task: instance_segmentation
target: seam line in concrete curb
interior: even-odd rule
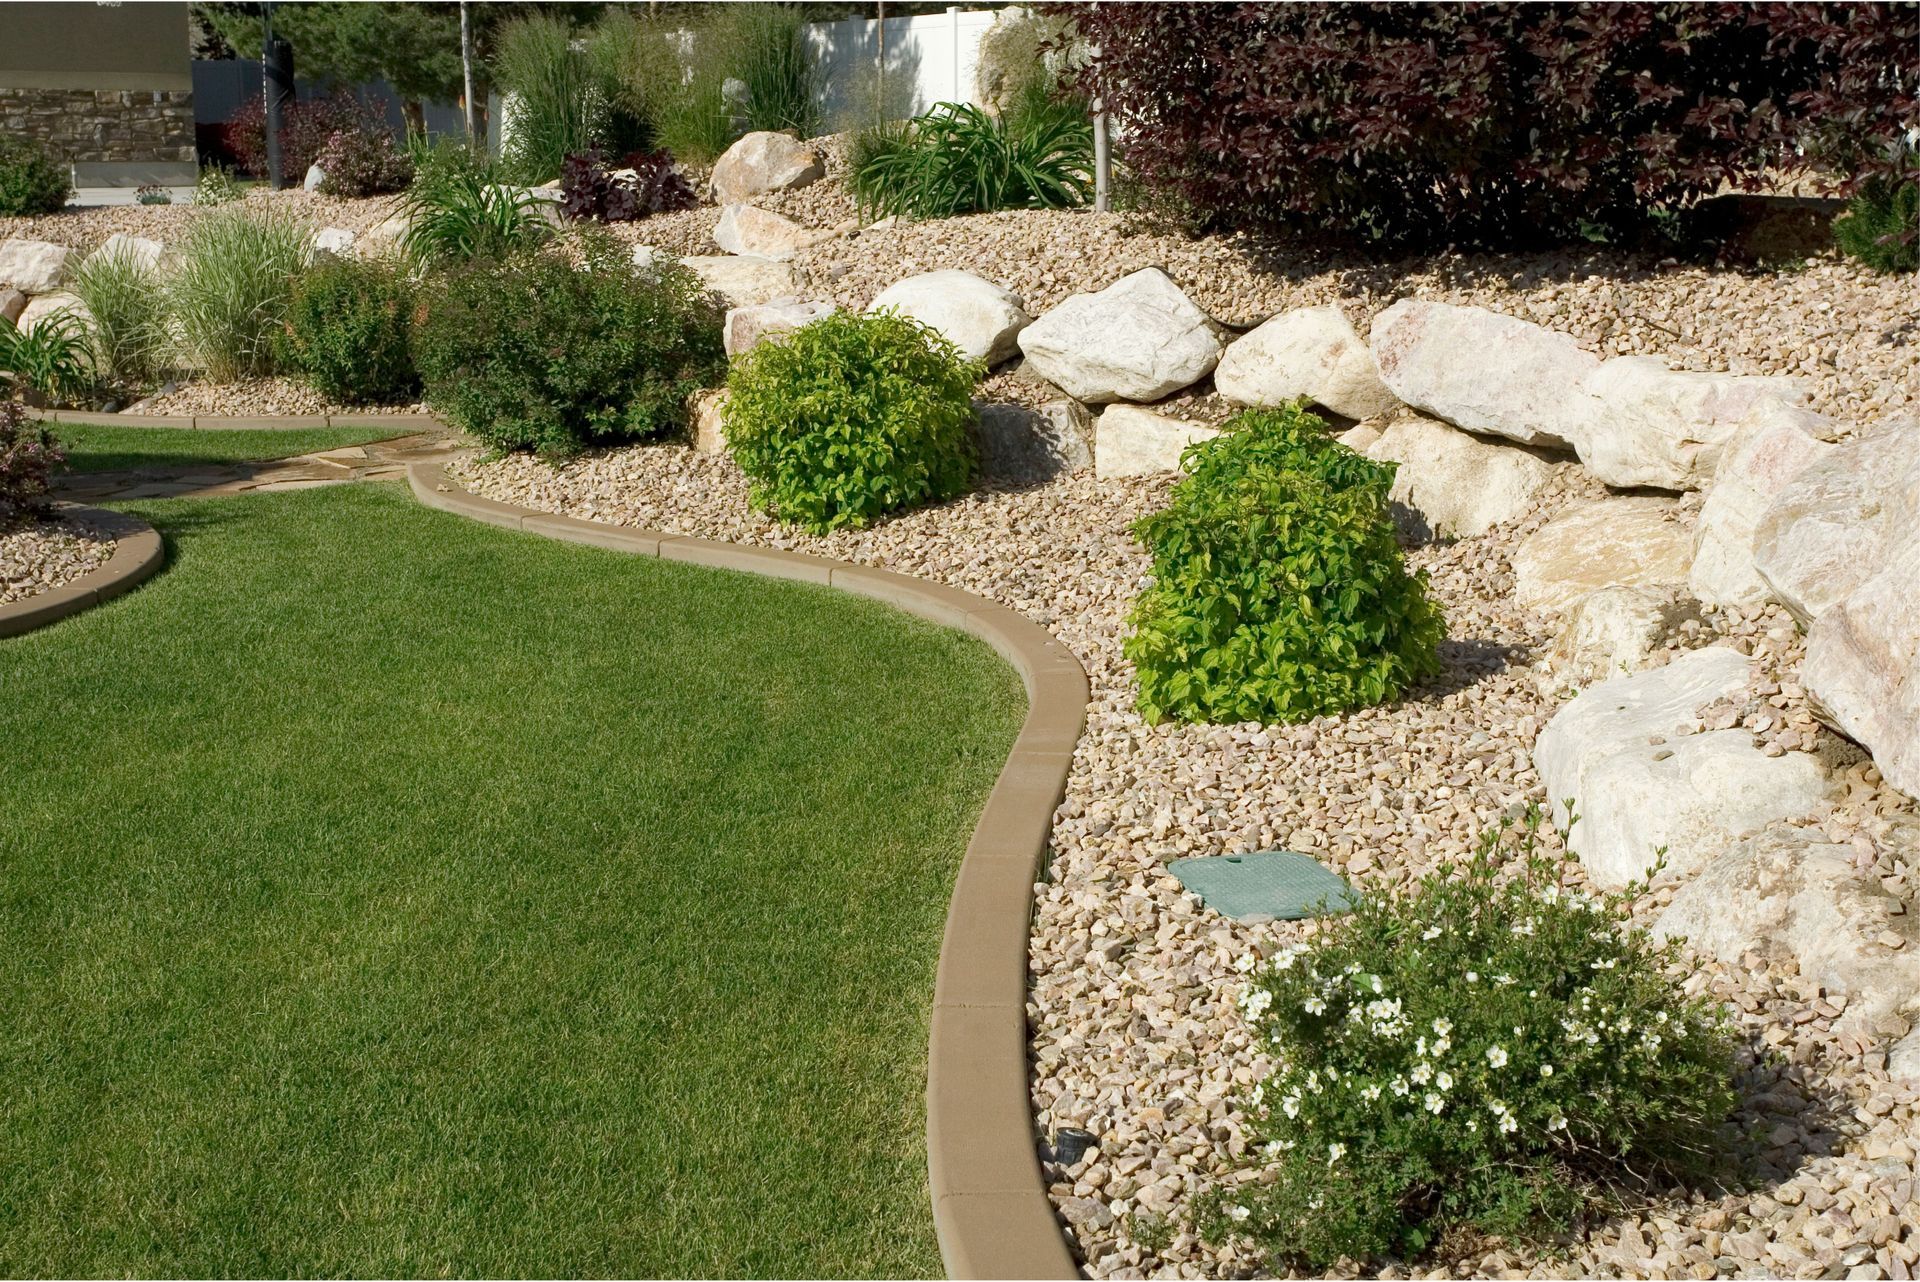
[[[118,597],[152,576],[164,562],[164,543],[157,531],[147,523],[129,515],[107,509],[62,504],[61,515],[82,520],[114,536],[116,549],[104,564],[77,579],[15,602],[0,604],[0,637],[11,637],[33,631]]]
[[[985,805],[956,875],[938,961],[927,1068],[927,1151],[932,1213],[944,1263],[951,1278],[1077,1278],[1079,1273],[1047,1194],[1034,1141],[1027,1058],[1026,988],[1033,882],[1046,861],[1053,813],[1063,794],[1088,702],[1085,669],[1045,628],[995,602],[914,576],[798,553],[579,520],[498,502],[470,493],[437,461],[409,465],[409,486],[424,505],[530,534],[781,578],[806,580],[884,602],[921,618],[980,637],[1020,673],[1030,698],[1021,737],[1047,746],[1029,750],[1017,739]]]

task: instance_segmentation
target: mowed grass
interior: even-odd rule
[[[545,541],[420,508],[397,485],[126,505],[167,534],[169,568],[127,598],[0,646],[0,1272],[10,1275],[925,1275],[939,1272],[925,1183],[922,1098],[931,988],[946,901],[969,832],[1025,711],[1016,677],[982,644],[839,593]]]
[[[66,472],[87,473],[149,468],[182,468],[279,459],[388,439],[400,434],[391,428],[331,428],[268,430],[123,427],[57,423],[51,427],[67,456]]]

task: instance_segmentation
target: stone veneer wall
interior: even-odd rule
[[[0,137],[30,137],[43,141],[61,160],[78,163],[196,162],[193,97],[191,90],[172,91],[0,88]]]

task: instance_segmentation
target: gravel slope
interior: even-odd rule
[[[115,540],[81,521],[65,518],[0,526],[0,604],[20,601],[71,582],[103,566],[115,551]]]

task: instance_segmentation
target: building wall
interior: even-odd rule
[[[47,3],[24,0],[0,6],[0,135],[40,139],[65,160],[110,181],[117,172],[132,173],[147,166],[194,165],[196,158],[187,4],[181,3]]]

